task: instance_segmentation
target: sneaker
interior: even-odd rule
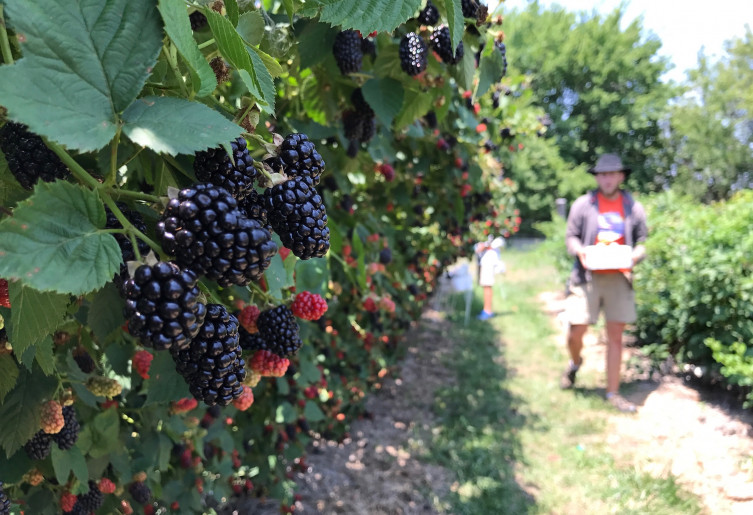
[[[575,386],[576,375],[579,369],[583,362],[581,358],[581,363],[577,368],[573,368],[572,361],[568,367],[563,373],[561,377],[560,384],[560,389],[571,389]]]
[[[635,413],[637,409],[635,405],[617,393],[610,393],[606,395],[606,401],[619,411],[625,413]]]
[[[483,309],[482,311],[477,317],[478,320],[480,320],[484,321],[489,319],[493,317],[495,315],[491,312],[487,312]]]

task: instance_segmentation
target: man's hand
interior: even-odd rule
[[[632,263],[634,267],[645,258],[646,254],[646,250],[644,245],[638,245],[633,248],[632,253]]]
[[[576,251],[576,254],[583,268],[586,268],[585,262],[586,256],[586,252],[585,247],[581,247],[580,249]]]

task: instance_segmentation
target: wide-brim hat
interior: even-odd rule
[[[619,156],[615,154],[603,154],[598,159],[594,166],[588,170],[589,173],[594,174],[606,172],[622,171],[626,176],[631,173],[632,169],[624,166]]]

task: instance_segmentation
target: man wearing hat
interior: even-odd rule
[[[567,221],[566,242],[568,252],[576,257],[569,281],[570,291],[566,305],[566,313],[569,324],[567,341],[571,360],[561,379],[561,387],[565,389],[574,387],[577,372],[582,363],[583,338],[589,326],[596,323],[600,311],[604,310],[608,342],[606,364],[607,385],[606,398],[614,407],[623,412],[634,412],[637,407],[619,394],[620,375],[622,355],[622,337],[625,324],[635,322],[636,314],[632,281],[632,267],[645,258],[645,248],[643,244],[647,236],[646,216],[643,206],[626,191],[619,188],[631,171],[616,154],[602,154],[589,172],[595,176],[598,187],[577,199],[571,207]],[[614,269],[586,269],[586,247],[602,244],[626,245],[632,248],[627,265]]]

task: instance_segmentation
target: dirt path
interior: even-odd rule
[[[640,407],[637,415],[615,415],[610,422],[607,439],[620,452],[616,456],[621,464],[633,466],[655,477],[675,476],[680,484],[701,498],[709,513],[737,515],[753,514],[753,483],[750,479],[753,453],[753,417],[751,413],[731,407],[723,394],[707,392],[691,387],[676,375],[648,378],[647,374],[629,368],[625,382],[632,383],[626,396]],[[606,350],[605,341],[591,330],[584,343],[584,368],[603,374]],[[564,341],[566,327],[557,316],[562,312],[564,297],[562,293],[545,293],[539,297],[544,308],[554,319],[560,339]],[[639,359],[638,349],[627,347],[623,359]]]

